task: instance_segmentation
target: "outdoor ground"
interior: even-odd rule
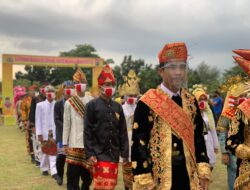
[[[26,153],[25,138],[25,134],[18,129],[14,126],[0,126],[0,190],[66,190],[65,180],[63,186],[59,187],[53,179],[49,176],[42,176],[39,169],[32,164],[31,163],[29,158]],[[213,182],[210,186],[209,190],[227,190],[226,173],[226,167],[220,163],[219,158],[217,163],[213,172]],[[119,180],[116,190],[123,190],[122,178],[119,174]]]

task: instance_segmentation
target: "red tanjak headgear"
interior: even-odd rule
[[[244,49],[239,49],[237,50],[233,50],[233,52],[241,56],[242,57],[237,56],[233,56],[233,57],[235,60],[239,65],[248,75],[249,77],[250,75],[250,50]]]
[[[109,65],[106,65],[102,70],[98,78],[98,85],[101,86],[105,83],[108,82],[113,82],[111,83],[115,84],[115,78],[112,70]]]

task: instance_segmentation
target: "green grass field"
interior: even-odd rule
[[[66,190],[66,179],[61,187],[57,186],[56,181],[49,176],[42,176],[39,169],[32,164],[31,165],[30,159],[26,152],[25,138],[25,134],[15,127],[13,126],[0,126],[0,190]],[[213,183],[211,183],[209,190],[227,190],[226,171],[226,167],[220,163],[219,156],[218,161],[213,172]],[[122,177],[120,173],[118,184],[116,190],[122,190],[123,187]]]

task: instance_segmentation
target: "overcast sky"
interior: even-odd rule
[[[148,63],[158,64],[157,56],[159,51],[166,43],[178,41],[182,41],[186,42],[190,56],[190,66],[194,68],[203,61],[212,66],[215,66],[222,70],[233,66],[232,51],[230,50],[241,48],[250,48],[250,13],[249,9],[250,5],[250,0],[38,0],[0,0],[0,54],[7,53],[39,55],[51,55],[58,56],[60,51],[67,51],[75,47],[76,44],[82,44],[86,43],[91,44],[97,49],[97,53],[105,59],[109,58],[113,58],[116,63],[121,63],[123,56],[131,54],[134,59],[143,59]],[[15,71],[21,68],[15,67]]]

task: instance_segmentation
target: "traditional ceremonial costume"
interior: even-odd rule
[[[57,94],[58,97],[60,97],[62,98],[55,103],[54,112],[54,117],[56,128],[56,133],[57,153],[56,165],[57,171],[57,181],[58,185],[62,185],[63,181],[64,172],[64,168],[66,157],[65,151],[64,150],[62,141],[63,135],[63,123],[64,117],[63,119],[64,113],[64,105],[67,99],[73,95],[74,91],[74,89],[70,89],[74,86],[73,85],[72,81],[65,81],[61,88],[58,89]]]
[[[237,177],[235,181],[234,188],[237,190],[250,190],[250,80],[241,83],[241,89],[234,92],[237,94],[240,94],[241,100],[238,100],[238,102],[243,102],[239,105],[238,105],[229,130],[228,135],[226,147],[230,151],[237,156]],[[244,70],[250,77],[250,50],[235,50],[234,52],[243,57],[233,57]],[[243,96],[245,99],[245,101],[242,101]]]
[[[24,125],[25,130],[26,142],[27,151],[28,153],[31,157],[32,162],[35,162],[34,152],[33,148],[32,137],[32,132],[30,128],[29,127],[28,123],[30,110],[32,98],[30,95],[28,95],[24,97],[21,104],[21,108],[22,122]],[[32,86],[28,88],[29,92],[34,90]]]
[[[144,94],[138,103],[135,111],[134,118],[132,141],[133,141],[131,158],[134,177],[133,189],[153,188],[161,190],[190,190],[200,189],[199,179],[210,179],[211,173],[206,152],[206,147],[203,134],[204,125],[197,101],[185,88],[181,88],[178,93],[174,93],[162,84],[156,89],[151,89]],[[159,54],[160,67],[166,67],[170,61],[182,62],[186,63],[187,57],[187,50],[184,43],[174,43],[166,45]]]
[[[37,104],[36,111],[36,116],[35,120],[36,132],[38,139],[41,137],[43,138],[42,143],[42,153],[40,163],[40,167],[43,173],[43,174],[47,173],[49,169],[52,176],[56,179],[57,172],[56,167],[56,154],[57,154],[55,138],[56,136],[55,130],[54,115],[54,109],[55,101],[53,95],[54,97],[54,88],[51,86],[46,86],[45,90],[47,99],[44,101]]]
[[[34,155],[36,161],[36,165],[38,166],[40,165],[41,155],[42,155],[41,148],[41,143],[38,141],[35,130],[35,119],[36,107],[38,103],[44,101],[46,99],[45,92],[45,85],[44,85],[40,88],[39,93],[39,95],[35,97],[32,98],[29,115],[29,130],[32,131],[33,131],[32,136],[32,140]]]
[[[125,116],[128,133],[129,145],[129,161],[128,163],[123,165],[123,178],[125,189],[132,189],[133,179],[132,167],[130,158],[131,156],[132,136],[132,131],[134,116],[134,112],[136,107],[137,101],[137,97],[140,93],[139,84],[138,84],[140,80],[136,75],[135,71],[134,70],[130,70],[127,76],[124,77],[125,83],[121,85],[118,87],[119,95],[125,97],[125,102],[122,106],[124,113]]]
[[[83,123],[85,115],[86,115],[85,106],[92,98],[91,96],[85,95],[81,97],[77,95],[74,95],[65,102],[64,109],[63,134],[63,145],[68,146],[66,153],[66,162],[68,163],[67,172],[67,190],[75,190],[79,189],[79,183],[80,175],[83,182],[81,189],[83,190],[88,189],[91,183],[92,179],[90,172],[90,166],[85,157],[84,143],[83,141],[84,123]],[[73,79],[75,83],[82,83],[86,84],[87,82],[85,74],[79,68],[75,74],[74,73]],[[76,91],[85,92],[80,90],[82,89],[77,89],[76,85]],[[75,84],[80,86],[82,84]]]
[[[86,114],[84,120],[84,142],[86,153],[87,158],[96,157],[97,161],[96,165],[94,167],[94,189],[98,189],[113,190],[115,187],[117,182],[118,168],[119,156],[121,155],[122,158],[127,159],[129,155],[127,130],[126,123],[124,115],[123,110],[120,104],[112,100],[111,97],[114,92],[114,87],[110,87],[103,90],[103,91],[110,99],[104,99],[104,95],[97,98],[89,102],[86,107]],[[112,71],[110,67],[106,65],[99,76],[98,81],[99,87],[103,89],[106,83],[110,83],[115,84],[115,79]]]
[[[201,109],[201,114],[206,126],[207,132],[208,133],[204,135],[206,145],[207,153],[207,154],[209,158],[209,163],[211,167],[212,168],[213,168],[216,162],[216,156],[215,149],[217,149],[218,151],[219,145],[219,144],[215,126],[215,122],[214,118],[213,113],[207,101],[207,95],[205,89],[202,85],[194,85],[192,94],[194,95],[196,99],[199,103],[200,111]],[[206,97],[206,100],[204,101],[200,101],[200,99],[202,96]]]
[[[222,156],[226,153],[229,158],[229,162],[225,165],[227,165],[227,178],[228,186],[229,190],[234,190],[234,184],[236,176],[237,166],[237,160],[236,156],[231,153],[230,151],[226,150],[226,140],[228,136],[229,126],[232,121],[236,111],[236,109],[238,105],[236,105],[236,99],[239,98],[240,94],[242,87],[242,77],[238,76],[233,76],[228,79],[221,87],[221,91],[223,92],[227,92],[224,105],[221,116],[220,117],[217,124],[217,129],[220,145]]]

